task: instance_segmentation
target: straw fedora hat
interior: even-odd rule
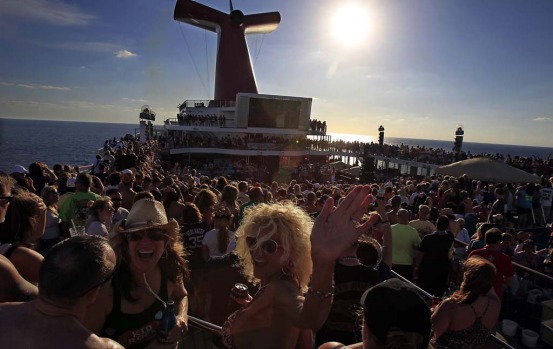
[[[122,221],[118,228],[118,233],[126,233],[155,228],[167,231],[178,230],[179,226],[175,219],[168,220],[164,207],[161,202],[149,199],[143,199],[136,202],[132,207],[126,220]]]

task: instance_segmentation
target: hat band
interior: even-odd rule
[[[159,226],[168,224],[168,222],[161,222],[145,221],[141,221],[139,222],[135,222],[131,224],[126,224],[125,229],[145,228]]]

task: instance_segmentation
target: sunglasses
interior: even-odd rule
[[[14,197],[11,195],[9,196],[0,196],[0,203],[2,203],[2,204],[11,202]]]
[[[144,231],[130,232],[125,234],[125,235],[129,241],[134,241],[134,242],[142,240],[146,235],[151,241],[159,241],[164,240],[169,238],[169,236],[165,234],[162,230],[142,230]]]
[[[258,243],[258,239],[253,237],[246,237],[246,243],[249,249],[253,250],[257,248],[261,248],[264,252],[271,254],[275,252],[280,245],[275,242],[275,241],[270,239],[268,240],[263,241],[260,243]]]

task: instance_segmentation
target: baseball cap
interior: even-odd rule
[[[11,173],[16,173],[25,174],[29,173],[27,169],[21,165],[16,165],[12,167],[12,169]]]
[[[414,287],[398,279],[389,279],[365,291],[361,298],[361,303],[364,308],[364,313],[365,323],[371,332],[381,343],[385,344],[389,331],[393,328],[398,328],[405,332],[413,332],[422,335],[424,339],[424,349],[428,345],[431,330],[430,309],[428,305],[422,297]]]

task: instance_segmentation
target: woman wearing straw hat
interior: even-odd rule
[[[114,339],[127,348],[142,348],[147,347],[175,348],[179,339],[186,332],[187,294],[182,281],[188,274],[182,243],[178,236],[179,225],[174,219],[168,220],[163,205],[159,202],[147,199],[136,201],[126,219],[115,226],[111,243],[118,256],[118,270],[113,280],[113,286],[99,296],[95,304],[91,306],[87,326],[96,333]],[[174,301],[177,319],[174,327],[164,339],[158,335],[161,324],[160,320],[168,300]]]

